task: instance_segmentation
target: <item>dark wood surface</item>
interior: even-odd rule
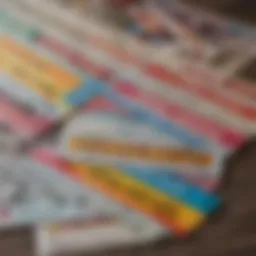
[[[123,250],[98,253],[105,256],[141,255],[148,256],[154,255],[197,256],[256,256],[256,204],[255,200],[256,192],[256,143],[249,145],[230,159],[227,163],[228,166],[223,184],[220,190],[224,197],[224,206],[218,213],[211,217],[205,225],[192,236],[182,241],[167,240],[157,244],[135,248],[127,248]],[[28,229],[27,230],[11,231],[0,233],[0,256],[34,256],[33,247],[32,236]]]
[[[256,24],[256,1],[254,0],[180,0],[185,2],[194,6],[196,6],[206,10],[211,10],[209,11],[214,12],[230,18],[233,20],[239,20],[247,24]]]

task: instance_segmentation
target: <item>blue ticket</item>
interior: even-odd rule
[[[154,171],[143,170],[143,167],[127,166],[120,166],[120,168],[127,176],[130,176],[144,183],[149,185],[155,189],[163,192],[181,202],[188,205],[193,208],[207,215],[216,210],[219,206],[221,202],[220,197],[214,194],[207,192],[200,188],[195,186],[180,176],[176,174],[174,170],[167,172],[164,170],[159,169]]]
[[[78,89],[80,90],[70,94],[66,99],[69,102],[74,106],[76,104],[77,106],[86,104],[88,101],[88,97],[85,98],[84,95],[86,95],[83,90],[87,90],[87,86],[90,85],[98,95],[103,95],[107,98],[124,108],[128,110],[133,119],[155,127],[160,131],[165,133],[179,140],[184,147],[192,148],[198,150],[211,152],[212,150],[213,144],[198,135],[193,133],[189,131],[185,128],[181,126],[171,122],[162,117],[155,114],[146,108],[142,106],[130,101],[119,95],[112,90],[110,86],[103,82],[95,79],[91,79],[91,81],[87,81],[87,85]]]

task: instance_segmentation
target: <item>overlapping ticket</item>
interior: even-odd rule
[[[49,166],[52,170],[52,177],[60,178],[60,181],[65,178],[77,182],[77,186],[83,189],[86,200],[86,210],[84,207],[84,214],[80,217],[80,221],[75,221],[71,219],[69,222],[60,222],[60,220],[56,222],[48,221],[48,224],[38,225],[36,231],[36,242],[39,255],[48,255],[56,252],[60,253],[62,252],[82,250],[99,250],[114,246],[120,246],[125,244],[149,242],[152,240],[160,239],[172,233],[164,226],[148,217],[122,203],[116,202],[111,198],[90,186],[83,183],[81,178],[74,169],[71,164],[61,158],[48,148],[40,148],[32,152],[33,158],[38,164],[46,167]],[[74,227],[71,223],[77,223],[79,226]],[[80,205],[79,199],[76,203]],[[111,231],[115,232],[110,235]],[[70,193],[67,190],[67,195]]]
[[[61,136],[62,142],[59,147],[69,151],[73,156],[75,161],[84,160],[87,158],[91,158],[99,162],[103,161],[109,163],[134,163],[160,167],[167,167],[173,165],[179,165],[184,167],[195,166],[199,168],[206,168],[212,165],[214,161],[214,157],[210,153],[197,151],[190,149],[183,148],[172,143],[172,138],[169,139],[168,136],[159,134],[149,127],[145,125],[114,114],[98,112],[87,113],[84,115],[78,115],[75,119],[71,121],[71,125],[67,125],[66,132]],[[80,127],[80,131],[76,128]]]
[[[1,198],[0,225],[7,227],[16,225],[37,224],[36,235],[38,254],[43,255],[64,251],[104,249],[116,245],[147,242],[167,236],[186,236],[199,227],[221,204],[219,196],[208,192],[217,186],[222,174],[223,160],[232,151],[243,144],[247,134],[251,134],[255,129],[256,108],[254,103],[240,94],[236,94],[235,86],[228,86],[222,82],[240,66],[241,55],[237,56],[234,66],[228,60],[222,74],[218,74],[219,58],[223,51],[207,46],[188,29],[180,25],[181,35],[191,39],[189,44],[200,41],[199,53],[193,47],[191,58],[191,47],[171,39],[173,28],[168,27],[167,40],[171,45],[157,48],[136,36],[93,22],[62,8],[53,2],[24,0],[10,2],[11,11],[1,12],[0,23],[0,56],[3,61],[0,65],[1,103],[0,118],[1,130],[4,135],[10,131],[23,139],[32,139],[46,130],[75,109],[81,108],[62,130],[55,148],[37,148],[12,171],[2,168],[3,192]],[[156,29],[158,17],[145,23],[146,29]],[[194,68],[186,63],[198,58],[198,53],[204,59],[195,63]],[[144,15],[134,8],[131,13],[139,20]],[[211,64],[205,70],[201,66],[208,60]],[[26,8],[34,11],[26,14]],[[44,24],[41,19],[47,17]]]
[[[52,253],[60,253],[64,250],[68,251],[91,250],[98,250],[116,246],[149,242],[154,240],[161,239],[166,235],[185,236],[191,232],[204,222],[209,214],[216,210],[220,204],[220,198],[202,190],[192,185],[188,182],[174,174],[158,174],[153,172],[150,174],[141,168],[130,168],[126,166],[120,166],[119,169],[111,167],[104,167],[103,165],[71,163],[65,160],[48,147],[43,147],[35,150],[32,154],[39,163],[46,166],[52,166],[53,176],[65,176],[83,186],[88,197],[87,206],[87,211],[94,209],[94,216],[88,217],[80,221],[59,222],[57,224],[41,225],[37,227],[35,238],[39,255],[48,255]],[[115,231],[112,235],[108,232]],[[97,243],[102,240],[104,243]]]
[[[36,150],[12,172],[3,170],[2,175],[5,184],[2,195],[0,225],[5,226],[44,223],[37,228],[38,249],[42,255],[68,249],[73,242],[68,233],[73,230],[73,237],[82,237],[72,245],[83,249],[95,249],[97,240],[105,241],[100,247],[105,248],[114,244],[146,242],[168,235],[183,236],[193,232],[220,206],[220,198],[199,187],[210,189],[218,183],[221,176],[224,157],[243,143],[246,135],[255,130],[256,109],[253,102],[235,96],[233,89],[220,90],[227,85],[220,84],[211,70],[204,70],[197,62],[194,70],[182,61],[188,57],[174,54],[183,51],[176,42],[170,46],[156,49],[135,36],[110,28],[106,29],[91,21],[86,22],[53,3],[29,1],[14,1],[12,11],[1,13],[0,24],[0,56],[3,61],[0,67],[1,100],[0,123],[4,134],[10,130],[21,138],[30,139],[35,137],[76,108],[82,107],[81,111],[62,129],[56,151],[45,148]],[[59,221],[81,217],[84,224],[82,231],[68,226]],[[16,6],[25,6],[35,11],[28,14]],[[212,64],[218,53],[210,51]],[[236,68],[230,66],[225,70],[225,76]],[[204,73],[203,83],[198,83],[198,77]],[[44,25],[41,17],[48,17]],[[195,69],[197,76],[190,78]],[[109,232],[116,232],[112,237]],[[121,37],[120,42],[115,39]]]
[[[25,157],[10,156],[3,159],[2,158],[0,163],[1,167],[0,177],[1,183],[0,212],[0,228],[7,228],[42,223],[49,221],[53,221],[68,220],[72,218],[83,217],[85,216],[85,208],[86,198],[83,189],[79,188],[75,182],[70,179],[63,177],[56,178],[52,173],[53,166],[44,166],[32,160]],[[61,183],[63,185],[57,185]]]
[[[190,166],[194,170],[190,173],[202,175],[202,177],[220,178],[221,169],[221,163],[224,151],[216,142],[212,142],[209,138],[203,137],[195,132],[191,132],[187,126],[180,122],[177,115],[177,122],[167,118],[162,114],[160,115],[155,113],[158,109],[149,109],[142,105],[136,104],[136,102],[126,99],[119,94],[114,92],[111,88],[100,83],[98,91],[102,90],[103,97],[104,97],[118,106],[117,108],[121,109],[121,113],[127,113],[130,118],[136,122],[147,126],[145,129],[145,135],[156,141],[152,135],[147,135],[147,130],[152,129],[161,133],[164,139],[160,139],[158,142],[165,141],[165,149],[155,145],[146,152],[142,150],[143,155],[140,159],[146,158],[151,161],[151,167],[153,161],[157,162],[157,158],[161,163],[157,167],[166,167],[173,165],[179,166],[185,169],[187,163],[188,171]],[[140,140],[136,138],[136,132],[129,131],[129,126],[124,123],[125,122],[120,115],[94,113],[86,112],[75,120],[75,124],[70,123],[70,129],[63,133],[62,140],[60,148],[64,150],[69,149],[65,152],[74,160],[80,160],[85,156],[83,152],[87,152],[87,156],[90,155],[89,151],[96,153],[97,139],[101,141],[102,148],[98,146],[98,155],[104,153],[110,157],[115,155],[122,154],[123,149],[128,153],[129,147],[125,148],[124,141],[134,136],[134,139],[130,139],[135,147],[135,141],[138,145]],[[74,93],[68,100],[79,103],[79,94]],[[74,131],[74,126],[80,127],[80,136],[76,135],[72,139],[72,131]],[[97,129],[93,130],[91,127],[95,126],[103,129],[96,136]],[[117,138],[119,137],[119,141],[110,142],[111,136]],[[106,145],[106,139],[108,140],[109,149],[103,149],[104,144]],[[138,130],[137,138],[143,139],[143,135],[139,135],[139,133],[144,134]],[[87,117],[88,119],[88,127],[84,129],[84,136],[82,127],[86,127]],[[105,129],[102,124],[98,125],[101,120],[106,124]],[[109,133],[109,138],[104,137],[104,129],[106,134]],[[150,141],[148,138],[144,143],[149,145]],[[74,140],[75,137],[79,137],[79,143]],[[167,150],[169,140],[169,151]],[[95,88],[97,85],[94,80]],[[116,125],[119,121],[119,127]],[[124,114],[124,118],[128,117]],[[125,136],[125,128],[127,132]],[[86,136],[86,129],[88,133]],[[157,150],[159,153],[157,157]],[[122,129],[122,123],[124,124]],[[133,153],[131,152],[131,158]],[[161,157],[163,161],[160,161]],[[167,137],[171,138],[168,140]]]
[[[220,199],[218,197],[192,185],[175,174],[167,174],[149,173],[145,172],[139,168],[130,168],[125,166],[120,166],[119,170],[115,167],[105,167],[101,165],[68,162],[63,160],[52,152],[44,150],[36,154],[37,158],[39,157],[39,161],[55,163],[63,167],[57,170],[85,186],[95,190],[128,207],[144,214],[154,219],[166,228],[171,230],[178,235],[185,235],[193,230],[205,220],[206,216],[216,210],[220,203]],[[97,205],[104,208],[104,204]]]
[[[85,75],[81,76],[71,68],[38,47],[35,42],[35,32],[33,29],[29,30],[29,27],[19,30],[16,26],[20,21],[10,20],[6,12],[0,19],[1,34],[0,37],[0,52],[1,60],[0,87],[1,91],[0,100],[1,107],[0,116],[0,121],[2,129],[17,136],[18,140],[28,140],[34,138],[47,130],[53,124],[61,119],[73,110],[73,106],[64,101],[66,96],[86,83]],[[84,93],[89,95],[93,91],[88,86],[88,91]],[[17,26],[22,27],[22,25]]]
[[[145,237],[138,238],[137,231],[141,229],[140,224],[135,221],[133,227],[129,226],[122,221],[119,216],[110,216],[102,214],[104,215],[97,217],[93,217],[90,219],[73,220],[65,222],[61,222],[36,226],[35,235],[36,254],[40,256],[55,255],[54,254],[79,252],[98,251],[115,248],[118,248],[126,246],[131,246],[143,243],[147,243],[152,242],[150,238]],[[152,239],[155,235],[157,240],[161,238],[161,235],[157,236],[157,232],[153,233]],[[153,231],[149,229],[149,233]],[[132,225],[131,221],[130,225]]]
[[[36,15],[31,14],[27,15],[31,21],[33,21],[42,29],[41,34],[37,42],[41,47],[49,50],[54,54],[59,56],[66,61],[81,70],[105,79],[111,77],[123,81],[128,81],[132,83],[137,87],[145,89],[169,101],[177,103],[182,103],[186,107],[198,113],[198,115],[208,117],[216,122],[228,127],[233,127],[240,132],[246,134],[250,134],[254,133],[255,129],[254,119],[256,114],[254,103],[247,98],[249,93],[251,98],[254,93],[252,89],[244,82],[225,81],[224,86],[213,73],[212,68],[205,69],[193,62],[192,66],[180,68],[175,71],[174,67],[169,65],[170,60],[174,59],[176,64],[181,57],[172,58],[171,52],[177,52],[177,48],[160,50],[152,50],[152,47],[147,52],[145,44],[140,44],[138,41],[126,38],[124,48],[114,40],[114,35],[119,36],[118,31],[106,30],[91,22],[85,23],[87,25],[83,29],[79,27],[79,19],[69,14],[69,18],[63,21],[68,26],[62,26],[57,22],[51,22],[50,17],[53,18],[51,13],[53,9],[60,15],[66,13],[64,9],[56,6],[52,3],[55,7],[50,11],[51,8],[37,10]],[[40,23],[40,15],[47,18],[48,23],[44,24]],[[203,82],[199,83],[197,78],[203,79]],[[244,84],[243,90],[241,86],[237,87],[238,84]],[[32,8],[33,4],[27,4]],[[214,89],[217,85],[218,89]]]

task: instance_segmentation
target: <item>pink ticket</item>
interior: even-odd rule
[[[173,72],[157,65],[149,65],[146,70],[146,74],[153,77],[161,82],[163,82],[169,85],[180,89],[181,88],[189,92],[193,93],[199,97],[204,99],[232,112],[234,115],[238,115],[245,119],[249,121],[256,121],[256,109],[251,106],[244,104],[224,95],[217,91],[213,88],[205,86],[198,85],[187,81],[179,74]]]
[[[190,110],[185,108],[181,105],[180,105],[166,101],[152,94],[148,93],[129,83],[121,83],[121,82],[115,86],[115,91],[137,103],[142,105],[153,111],[163,116],[172,122],[178,123],[182,126],[187,128],[192,131],[200,134],[211,141],[229,149],[235,149],[243,144],[246,138],[240,133],[232,129],[214,121],[201,116]]]

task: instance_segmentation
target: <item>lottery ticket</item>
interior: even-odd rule
[[[77,217],[85,217],[86,208],[84,204],[87,198],[83,189],[79,188],[74,181],[61,176],[57,181],[52,173],[54,173],[54,166],[43,166],[28,159],[15,156],[15,162],[12,157],[1,159],[0,166],[1,164],[1,184],[0,213],[0,226],[6,228],[16,226],[20,226],[47,222],[48,221],[68,220]],[[62,185],[58,187],[59,181]]]
[[[47,18],[46,23],[47,24],[57,17],[56,15],[52,16],[53,13],[47,13],[46,10],[50,10],[48,5],[49,4],[57,13],[62,15],[58,16],[57,20],[52,23],[50,27],[52,28],[57,26],[64,34],[72,34],[72,38],[84,41],[84,35],[86,34],[87,40],[92,46],[97,46],[98,50],[110,52],[111,55],[124,60],[117,65],[129,66],[127,62],[137,65],[143,65],[144,62],[149,60],[154,54],[154,59],[159,56],[169,56],[169,61],[165,61],[162,57],[161,63],[173,67],[177,67],[183,64],[182,63],[178,64],[180,61],[186,54],[182,57],[183,49],[186,44],[187,40],[173,40],[166,46],[157,47],[157,44],[142,40],[123,31],[114,29],[110,26],[104,29],[105,23],[103,26],[96,21],[87,20],[88,16],[81,16],[81,12],[78,14],[74,12],[74,8],[69,7],[68,12],[64,4],[62,4],[61,1],[43,3],[44,8],[40,8],[41,12],[34,17],[38,20],[40,16],[43,20],[47,14],[52,18]],[[64,13],[68,15],[70,24],[64,27],[59,22],[63,17]],[[16,2],[24,7],[25,4],[27,8],[34,8],[32,3],[27,2],[23,4],[19,2]],[[85,21],[86,27],[81,27],[80,24]],[[177,33],[175,27],[171,33]],[[30,12],[29,17],[33,16]],[[42,22],[39,26],[43,26]],[[97,53],[93,54],[97,56]]]
[[[81,221],[88,222],[96,218],[98,219],[103,218],[111,219],[115,222],[120,222],[124,227],[127,227],[127,231],[132,232],[136,230],[137,234],[136,236],[138,241],[141,239],[154,239],[160,236],[164,236],[171,233],[166,228],[150,218],[130,210],[126,207],[116,203],[107,197],[91,188],[88,186],[80,185],[79,180],[76,180],[78,177],[74,171],[70,168],[70,164],[55,154],[49,148],[40,148],[32,151],[32,157],[34,160],[34,166],[30,163],[26,163],[26,168],[32,170],[36,169],[44,174],[44,170],[50,170],[52,175],[47,178],[52,180],[50,181],[56,184],[56,190],[59,186],[57,184],[61,184],[61,188],[65,188],[66,196],[73,205],[73,208],[80,208],[79,215],[75,216],[73,213],[73,217],[79,217]],[[60,224],[61,218],[57,219],[48,219],[49,227]],[[70,182],[75,185],[72,191],[66,190],[66,183]],[[45,223],[41,221],[43,225],[40,227],[44,227]],[[72,220],[69,216],[69,221],[73,221]],[[62,182],[62,180],[66,180],[66,182]],[[44,168],[43,170],[39,168]],[[79,193],[78,191],[83,191]]]
[[[43,2],[29,1],[31,0],[19,2],[15,0],[10,3],[12,7],[16,8],[17,11],[22,9],[26,11],[35,10],[29,15],[31,16],[35,15],[39,11],[36,18],[43,19],[49,17],[45,20],[46,24],[58,22],[55,25],[60,26],[68,32],[73,33],[74,38],[79,39],[81,38],[81,32],[90,35],[94,34],[96,39],[99,35],[104,37],[111,41],[116,43],[120,46],[125,41],[129,42],[129,44],[133,46],[133,51],[140,55],[143,53],[143,44],[138,44],[138,40],[114,27],[104,23],[102,24],[97,21],[97,19],[91,19],[86,10],[85,6],[77,8],[77,6],[72,2],[69,7],[68,5],[62,1],[51,1]],[[69,25],[63,27],[62,24],[63,15],[67,15],[66,18],[68,19]],[[81,26],[81,21],[86,20],[85,26]],[[40,5],[41,12],[38,8],[35,8],[37,4],[41,4]],[[128,50],[130,48],[128,47],[124,50]]]
[[[221,127],[215,126],[206,120],[201,120],[199,116],[191,114],[176,106],[171,104],[169,108],[163,106],[161,100],[156,102],[156,98],[146,98],[144,94],[136,94],[136,89],[134,94],[128,94],[132,91],[126,91],[127,87],[123,87],[123,92],[120,84],[115,91],[103,84],[102,87],[103,93],[106,97],[127,110],[131,113],[132,118],[139,122],[143,122],[147,125],[152,126],[164,133],[179,140],[181,144],[185,147],[200,151],[209,152],[214,155],[216,162],[212,166],[212,171],[208,171],[215,176],[219,176],[222,162],[224,157],[230,152],[228,148],[235,148],[243,143],[243,135],[227,129],[225,134],[225,127]],[[205,128],[198,125],[197,127],[197,122],[192,122],[191,118],[196,119],[209,127],[209,131]],[[79,102],[78,95],[73,94],[70,98],[74,97],[74,101]],[[145,105],[139,103],[142,100],[145,99]],[[203,136],[201,134],[204,129]],[[100,81],[99,85],[103,83]]]
[[[85,22],[86,26],[88,25],[88,28],[83,26],[83,27],[80,26],[81,22],[86,17],[79,17],[82,20],[77,19],[77,15],[72,14],[72,10],[67,12],[63,6],[61,5],[58,6],[58,0],[57,2],[47,3],[44,2],[45,5],[50,4],[55,10],[58,14],[62,13],[63,14],[66,13],[71,20],[72,26],[61,26],[58,20],[49,26],[51,19],[47,19],[44,25],[40,22],[39,26],[42,27],[43,26],[48,31],[55,27],[57,26],[61,31],[68,35],[72,34],[71,38],[76,38],[80,43],[84,41],[84,37],[81,35],[88,34],[87,40],[91,46],[86,46],[87,48],[93,46],[97,46],[98,50],[95,52],[95,50],[87,52],[87,54],[95,55],[93,56],[98,59],[97,51],[102,51],[108,51],[114,56],[124,60],[124,61],[118,64],[123,66],[127,68],[128,64],[136,65],[143,65],[144,61],[148,59],[155,51],[155,46],[136,39],[136,37],[131,36],[127,33],[116,30],[109,26],[108,28],[104,28],[95,21],[93,23],[89,20]],[[180,44],[175,42],[174,44],[168,45],[168,47],[158,47],[157,55],[164,55],[168,50],[169,56],[172,52],[172,56],[171,60],[175,58],[176,61],[173,61],[171,65],[174,66],[178,63],[178,58],[175,56]],[[44,10],[42,7],[42,11],[37,15],[34,14],[34,20],[39,20],[39,17],[43,18]],[[25,7],[34,8],[32,3],[29,4]],[[29,13],[29,18],[33,17],[32,13]],[[85,47],[84,43],[82,47],[83,48]],[[170,63],[170,62],[165,62],[165,64]],[[64,17],[62,15],[58,18]],[[120,44],[120,37],[122,41]],[[22,4],[17,2],[16,4]],[[164,53],[160,54],[160,51]],[[76,32],[77,28],[79,31]],[[35,12],[39,11],[37,9]],[[116,65],[113,63],[115,67]]]
[[[150,175],[144,172],[137,172],[141,169],[134,168],[130,169],[124,166],[119,169],[97,165],[85,164],[69,163],[65,161],[64,164],[69,167],[65,169],[67,175],[72,179],[74,179],[85,186],[96,190],[106,195],[112,199],[134,210],[142,213],[156,221],[168,229],[170,229],[177,235],[184,235],[190,232],[200,225],[210,213],[216,210],[220,203],[220,197],[206,192],[190,184],[175,174],[169,174],[169,179],[166,179],[166,175],[160,175],[153,173]],[[54,161],[52,155],[42,156],[40,157],[51,159],[50,161]]]
[[[64,156],[73,161],[76,160],[85,160],[85,157],[83,153],[71,152],[68,146],[68,141],[75,136],[78,135],[82,137],[85,133],[88,127],[87,123],[84,125],[79,125],[75,122],[71,121],[68,126],[64,128],[60,135],[60,140],[56,142],[57,146],[57,151],[59,148],[59,153]],[[198,166],[195,167],[191,166],[174,170],[170,170],[169,168],[161,168],[161,171],[166,172],[176,171],[194,184],[199,186],[203,188],[208,191],[214,191],[219,184],[219,180],[215,177],[209,177],[207,171],[201,172],[198,171]],[[122,115],[124,117],[131,120],[131,117],[127,116],[127,111],[116,104],[108,100],[104,97],[99,96],[93,100],[82,109],[79,116],[84,116],[88,113],[104,113],[107,115],[110,113],[116,115],[118,112],[118,116]],[[180,141],[173,137],[167,136],[156,131],[158,130],[151,129],[143,124],[140,124],[139,127],[144,128],[147,132],[142,135],[144,139],[147,138],[144,142],[151,143],[153,142],[157,145],[168,145],[177,148],[182,148]],[[154,172],[160,173],[160,168],[149,168],[148,164],[146,169],[144,167],[143,171]],[[120,139],[122,140],[132,140],[134,136],[129,136],[127,134]],[[113,133],[109,132],[107,136],[109,139]],[[105,131],[102,131],[102,135],[106,133]],[[135,137],[138,138],[135,131]],[[137,128],[139,123],[136,123]],[[175,166],[173,162],[172,167]],[[51,146],[55,148],[55,145]],[[97,163],[99,160],[97,157]]]
[[[164,117],[171,122],[177,123],[193,132],[200,135],[204,138],[219,146],[228,150],[233,150],[242,145],[246,138],[241,133],[237,132],[235,128],[233,130],[227,126],[218,123],[205,117],[199,115],[188,108],[183,107],[181,104],[177,104],[169,101],[165,101],[151,93],[136,87],[130,83],[119,83],[117,87],[113,87],[118,94],[128,99],[132,102],[144,107],[159,115]]]
[[[230,94],[228,99],[219,95],[224,94],[225,96],[224,92],[217,89],[214,90],[218,92],[218,94],[212,93],[213,91],[206,88],[198,88],[197,92],[201,94],[205,99],[205,100],[211,96],[214,96],[211,99],[215,101],[214,104],[210,104],[205,101],[202,102],[201,99],[194,97],[189,96],[189,90],[193,87],[188,88],[188,84],[182,78],[175,74],[173,76],[169,73],[170,77],[170,81],[176,82],[178,86],[170,87],[160,87],[159,89],[159,84],[156,85],[153,80],[142,75],[139,77],[133,77],[133,75],[129,76],[128,73],[125,78],[121,73],[121,79],[125,80],[134,81],[134,84],[152,92],[166,99],[185,104],[186,107],[197,111],[201,114],[206,116],[210,116],[218,122],[222,123],[227,126],[232,126],[229,124],[234,124],[237,129],[243,131],[246,126],[241,127],[241,119],[239,122],[239,118],[234,115],[230,116],[218,107],[217,104],[222,102],[224,104],[228,107],[231,107],[234,112],[239,109],[239,113],[246,113],[249,117],[250,111],[253,112],[255,107],[249,105],[249,103],[244,101],[244,111],[242,111],[241,104],[235,104],[234,101],[236,100],[242,102],[241,95],[235,98],[230,92],[226,91]],[[104,73],[106,79],[107,75],[111,77],[111,70],[108,72],[99,66],[89,63],[85,56],[86,65],[87,64],[86,68],[98,77],[102,78]],[[45,39],[39,42],[45,46],[45,47],[50,48],[56,52],[58,52],[58,49],[62,49],[61,55],[68,55],[69,51],[64,48],[60,48],[61,44],[56,41],[44,38]],[[178,87],[179,82],[185,85],[184,89],[187,89],[188,93],[184,92],[184,94]],[[205,81],[210,83],[214,80],[209,78]],[[202,78],[202,70],[198,73]],[[188,101],[183,100],[185,96]],[[251,126],[253,130],[253,126],[249,125]],[[223,102],[226,100],[226,103]],[[164,71],[162,74],[164,75]],[[226,121],[229,120],[230,122]]]
[[[229,94],[229,90],[217,90],[213,88],[189,82],[181,76],[185,74],[179,74],[158,65],[146,65],[142,60],[141,56],[129,53],[124,49],[121,48],[110,40],[96,38],[94,32],[91,31],[91,34],[85,38],[80,38],[80,45],[83,41],[83,47],[86,47],[90,53],[90,57],[94,54],[94,60],[98,60],[98,63],[105,63],[105,67],[112,67],[115,71],[118,70],[122,79],[131,81],[137,85],[167,98],[169,100],[183,102],[187,108],[191,108],[201,115],[209,116],[218,122],[235,127],[239,130],[248,134],[254,133],[255,129],[254,115],[256,111],[255,108],[246,102],[240,102],[239,98],[234,98]],[[45,36],[40,40],[44,45],[53,46],[57,49],[57,41]],[[57,27],[63,31],[64,27]],[[166,52],[163,56],[167,57]],[[90,66],[87,61],[87,67]],[[72,32],[65,31],[69,34]],[[74,26],[73,30],[77,29]],[[50,29],[45,27],[48,31]],[[62,54],[63,56],[63,47]]]
[[[50,37],[44,37],[39,40],[40,44],[48,49],[50,49],[59,56],[63,56],[64,59],[69,62],[72,62],[72,56],[78,56],[78,54],[66,45],[55,39]],[[84,70],[86,70],[97,77],[107,79],[107,77],[111,77],[111,70],[106,69],[102,66],[96,64],[91,61],[87,57],[85,53],[84,53],[82,58],[76,59],[77,61],[73,64]],[[150,79],[145,79],[141,80],[141,76],[140,79],[135,80],[135,84],[137,85],[139,80],[145,82],[145,83],[138,84],[144,87],[147,91],[150,87],[150,91],[160,94],[161,96],[168,97],[167,100],[171,99],[177,103],[177,98],[180,104],[181,98],[185,96],[179,91],[170,89],[174,96],[169,96],[168,88],[161,88],[164,90],[156,91],[156,87]],[[219,111],[213,106],[205,105],[201,105],[202,103],[195,98],[192,102],[190,97],[190,101],[182,101],[186,103],[191,103],[187,107],[193,109],[197,105],[202,106],[201,111],[199,107],[195,108],[201,113],[207,115],[211,114],[211,117],[214,117],[214,119],[220,120],[220,116],[223,115],[223,111]],[[230,124],[221,117],[224,123],[224,126],[229,126]],[[173,79],[180,80],[180,77],[174,75]],[[242,127],[236,121],[235,123],[237,128]],[[144,84],[151,85],[146,87],[145,88]],[[129,77],[128,79],[130,80],[134,79]],[[230,118],[234,121],[233,117]]]
[[[145,123],[136,116],[134,111],[129,112],[126,108],[111,101],[104,97],[98,96],[87,105],[83,109],[62,131],[56,144],[58,152],[63,156],[75,162],[95,162],[115,165],[124,164],[135,166],[147,167],[147,171],[151,171],[160,172],[160,169],[166,172],[175,171],[183,175],[188,175],[190,180],[194,183],[207,188],[218,181],[221,169],[221,157],[221,151],[213,151],[211,145],[207,148],[200,150],[200,142],[196,143],[196,140],[191,133],[184,132],[184,135],[174,136],[179,134],[178,130],[173,129],[168,132],[159,131],[157,124],[152,122]],[[169,154],[160,150],[164,148],[174,152],[174,154]],[[90,144],[84,145],[86,138],[92,142]],[[134,150],[142,157],[136,158]],[[75,138],[79,138],[80,142],[76,145]],[[207,167],[205,163],[207,157],[209,162]],[[199,153],[200,158],[193,158]],[[93,147],[89,152],[88,146]],[[96,141],[100,141],[101,147]],[[197,151],[193,148],[197,146]],[[180,155],[176,154],[179,150]],[[103,144],[106,146],[104,150]]]
[[[240,97],[234,97],[229,89],[217,89],[189,82],[185,79],[188,75],[183,72],[179,74],[158,66],[156,65],[152,65],[145,68],[141,67],[143,72],[136,71],[136,66],[127,66],[129,61],[124,65],[125,60],[120,58],[114,54],[110,54],[105,58],[102,51],[95,54],[94,59],[98,59],[98,64],[101,60],[101,64],[106,63],[110,64],[114,70],[119,70],[119,79],[128,80],[141,87],[157,94],[162,97],[177,102],[182,102],[187,107],[196,111],[201,115],[209,116],[218,122],[234,127],[243,132],[251,134],[255,131],[253,118],[255,110],[255,106],[251,106],[251,104]],[[43,44],[54,45],[54,42],[48,41],[48,43],[45,38]],[[113,63],[113,57],[119,58],[119,61]],[[205,82],[213,83],[214,79],[209,79]],[[122,72],[122,67],[129,68],[124,72]],[[101,48],[96,43],[97,48]]]
[[[180,98],[173,98],[177,95],[179,97],[184,94],[183,102],[184,106],[193,110],[202,115],[208,116],[220,123],[230,126],[236,127],[237,130],[245,133],[246,134],[252,134],[255,130],[255,122],[253,121],[254,117],[255,107],[246,102],[241,102],[227,94],[227,90],[218,90],[197,84],[194,84],[186,81],[181,75],[174,72],[167,71],[167,69],[152,65],[147,71],[148,75],[153,76],[166,84],[166,87],[161,87],[161,90],[151,87],[151,91],[155,92],[169,100],[182,102]],[[244,128],[240,123],[244,121]]]
[[[54,61],[52,57],[47,51],[43,51],[34,44],[32,39],[28,42],[29,37],[26,37],[27,34],[15,34],[15,31],[10,30],[8,34],[2,34],[0,42],[1,46],[1,57],[2,61],[0,82],[1,86],[2,108],[0,119],[3,124],[9,127],[9,129],[23,139],[29,139],[33,138],[47,129],[50,125],[59,120],[64,116],[72,111],[72,105],[64,100],[67,95],[77,89],[85,83],[86,85],[85,73],[82,77],[71,68],[61,64],[55,57]],[[88,87],[88,92],[86,98],[92,92]]]
[[[43,46],[49,48],[58,55],[60,55],[70,62],[75,60],[76,65],[83,70],[87,69],[87,71],[91,72],[95,75],[102,77],[109,77],[112,72],[100,66],[94,64],[89,60],[94,55],[94,60],[98,59],[98,64],[106,63],[105,67],[109,66],[113,66],[115,70],[119,69],[119,78],[133,82],[138,86],[146,89],[170,100],[177,102],[182,102],[188,108],[195,110],[201,115],[209,116],[213,119],[227,126],[236,127],[236,129],[250,134],[255,132],[254,122],[250,121],[254,114],[254,108],[247,103],[248,102],[241,103],[238,98],[233,98],[229,95],[229,90],[219,91],[218,90],[205,87],[197,86],[186,81],[180,75],[153,65],[147,69],[147,76],[141,72],[135,71],[136,67],[142,67],[136,60],[135,62],[127,55],[123,52],[121,57],[120,53],[117,55],[112,53],[118,49],[114,45],[102,46],[106,51],[110,51],[112,57],[106,57],[102,51],[93,50],[89,47],[87,52],[91,52],[90,58],[86,58],[86,54],[83,51],[84,58],[81,58],[81,53],[74,51],[51,37],[42,36],[38,42]],[[95,42],[91,42],[99,49],[102,47],[97,44],[103,40],[95,40]],[[129,69],[127,65],[123,63],[133,63],[135,68]],[[124,64],[125,68],[125,72],[120,73],[120,69]],[[119,59],[119,61],[113,63],[113,56]],[[59,38],[63,38],[62,34],[56,32]],[[68,43],[73,46],[76,45],[69,40]],[[248,121],[244,120],[243,116],[247,117]],[[201,96],[199,101],[197,96]],[[52,36],[54,31],[50,32]],[[223,107],[228,110],[224,111]],[[76,58],[79,54],[80,58]],[[194,93],[190,93],[192,89]],[[50,30],[47,27],[47,32]],[[207,81],[213,81],[208,79]]]
[[[163,236],[149,238],[145,237],[138,237],[137,231],[141,229],[140,223],[132,223],[126,224],[116,216],[104,216],[100,217],[93,217],[89,220],[79,220],[43,225],[37,227],[34,232],[34,236],[36,248],[36,255],[43,256],[54,255],[63,253],[67,253],[97,251],[134,245],[139,245],[150,242],[156,239],[158,241]]]
[[[88,160],[107,163],[106,164],[130,163],[162,167],[167,167],[172,165],[176,165],[184,167],[196,166],[198,168],[206,168],[210,166],[214,163],[214,157],[209,153],[199,152],[172,145],[169,137],[156,132],[148,126],[133,121],[119,115],[99,112],[88,113],[78,116],[71,121],[71,125],[67,125],[66,131],[61,137],[60,149],[67,148],[72,155],[72,160],[77,161]],[[78,133],[73,127],[82,127]]]

